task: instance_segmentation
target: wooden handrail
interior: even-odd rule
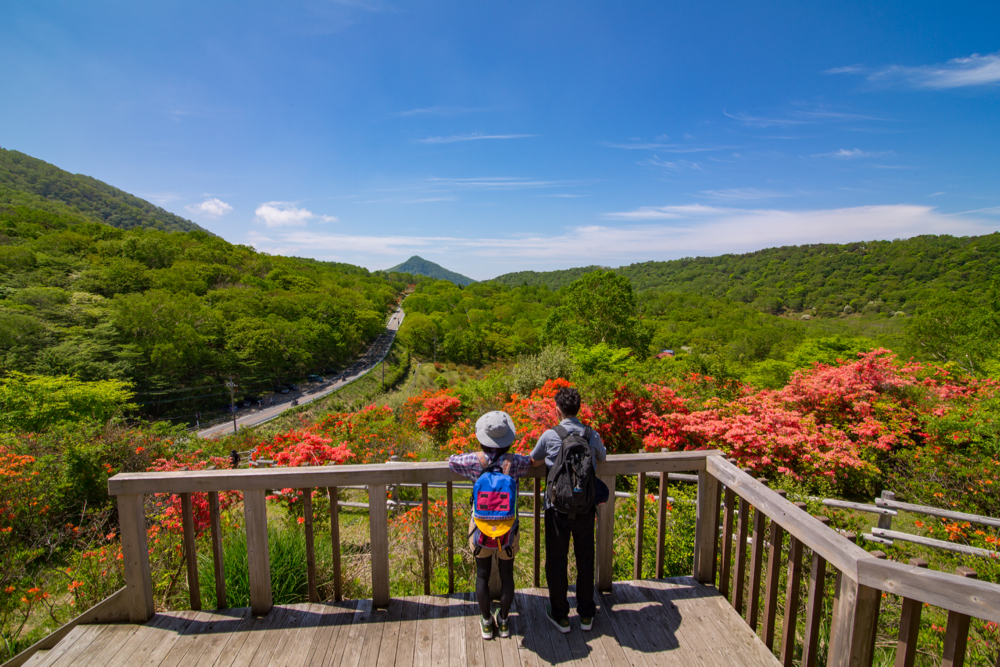
[[[597,473],[612,491],[608,502],[598,510],[597,522],[596,582],[598,590],[611,590],[614,555],[615,475],[639,473],[640,496],[637,500],[637,545],[642,544],[643,483],[648,473],[659,473],[661,482],[658,533],[663,532],[667,473],[697,471],[698,487],[692,575],[699,583],[714,584],[718,573],[720,590],[732,593],[738,611],[748,587],[747,622],[755,629],[760,624],[768,648],[775,642],[775,617],[782,537],[787,532],[790,545],[788,605],[780,647],[784,664],[793,662],[796,636],[794,622],[798,601],[798,572],[804,548],[812,555],[805,665],[815,661],[819,642],[822,572],[826,562],[838,572],[828,644],[828,667],[870,664],[882,591],[943,608],[960,618],[971,617],[1000,622],[1000,585],[879,559],[760,482],[712,450],[614,455],[598,465]],[[211,513],[218,515],[218,491],[243,491],[250,575],[251,608],[258,614],[271,610],[271,595],[264,493],[269,489],[328,489],[331,499],[331,535],[334,545],[334,598],[341,597],[336,487],[367,485],[371,550],[372,602],[377,608],[390,603],[389,554],[386,487],[400,483],[422,485],[425,592],[430,578],[427,544],[427,484],[462,480],[445,462],[393,463],[388,464],[119,474],[109,480],[109,492],[118,497],[129,619],[144,623],[153,613],[143,497],[149,494],[182,494],[187,555],[195,554],[189,493],[209,492]],[[532,468],[527,477],[534,479],[534,576],[538,578],[541,497],[538,480],[544,476],[544,468]],[[310,599],[316,598],[312,530],[312,503],[306,503],[306,520]],[[752,546],[749,573],[745,566],[751,508],[753,512]],[[762,580],[763,555],[768,533],[771,541],[766,584]],[[449,563],[454,552],[451,508],[453,501],[449,487]],[[633,575],[643,573],[642,551],[637,547],[633,560]],[[732,521],[737,497],[740,517],[738,534],[734,546]],[[222,547],[217,518],[212,516],[213,547]],[[190,557],[188,578],[193,581],[192,596],[197,595],[197,572]],[[663,535],[659,533],[656,570],[661,568]],[[961,629],[956,622],[955,654],[959,653]],[[216,587],[219,604],[225,604],[225,587]],[[758,617],[757,600],[764,595],[763,620]],[[722,563],[718,563],[720,527],[722,535]],[[735,547],[736,565],[731,573],[729,561]],[[221,572],[221,553],[216,553],[216,573]],[[720,524],[720,509],[724,503],[726,519]],[[449,590],[454,586],[449,567]]]
[[[769,519],[777,523],[788,533],[822,556],[825,560],[837,569],[857,581],[857,563],[861,560],[875,560],[868,552],[822,524],[819,520],[801,511],[793,504],[720,456],[712,455],[706,459],[708,472],[736,494],[767,515]]]
[[[244,491],[289,488],[313,488],[352,485],[388,485],[400,483],[416,483],[459,481],[466,479],[449,470],[447,461],[284,468],[126,473],[119,473],[108,480],[109,494],[115,496],[240,490]],[[597,472],[601,478],[626,472],[668,472],[704,470],[706,457],[721,454],[716,449],[684,452],[608,455],[607,461],[598,463]],[[530,469],[527,478],[545,477],[544,467]]]

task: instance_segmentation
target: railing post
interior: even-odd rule
[[[612,590],[613,575],[614,543],[614,515],[615,493],[615,475],[608,475],[600,478],[609,488],[609,500],[599,509],[597,539],[597,591],[608,592]]]
[[[713,564],[718,537],[715,533],[718,509],[719,487],[719,481],[706,470],[698,470],[698,484],[693,572],[693,577],[700,583],[714,585]]]
[[[666,509],[668,502],[668,497],[667,492],[669,475],[665,472],[661,472],[659,478],[659,500],[657,510],[657,522],[656,565],[655,574],[656,578],[663,578],[664,572]]]
[[[960,667],[964,665],[970,622],[970,616],[949,610],[944,645],[942,667]],[[956,571],[958,575],[970,578],[977,578],[975,571],[965,566],[959,566]]]
[[[453,509],[453,484],[450,480],[446,485],[447,519],[447,546],[448,568],[448,594],[454,594],[454,532]]]
[[[249,587],[252,615],[266,615],[273,606],[272,598],[266,511],[266,501],[264,489],[243,491],[248,557]]]
[[[334,600],[338,602],[342,601],[341,547],[339,529],[339,496],[338,487],[328,487],[328,492],[330,504],[330,510],[332,554],[332,558],[334,585]]]
[[[182,511],[182,521],[184,548],[187,570],[187,577],[189,588],[189,600],[191,609],[196,611],[201,609],[200,589],[198,575],[197,548],[191,493],[181,493]]]
[[[369,485],[369,515],[373,602],[373,607],[384,608],[389,605],[390,595],[387,515],[386,498],[386,485]]]
[[[642,579],[642,570],[644,531],[645,497],[645,490],[646,472],[640,472],[638,476],[636,502],[636,526],[633,571],[633,578],[637,580]]]
[[[920,621],[923,606],[921,601],[904,598],[902,602],[895,661],[895,667],[913,667],[916,655]],[[928,568],[928,562],[922,559],[914,558],[909,561],[909,565],[921,568]]]
[[[836,611],[831,620],[831,625],[827,667],[867,667],[873,654],[872,645],[873,637],[872,626],[878,614],[881,600],[881,590],[862,585],[852,578],[857,573],[845,573],[840,579],[840,584],[836,592],[834,604]]]
[[[765,583],[762,640],[769,651],[773,650],[777,605],[779,593],[780,577],[780,564],[784,534],[784,529],[776,522],[772,520],[770,524],[769,541],[769,550]],[[780,489],[775,492],[784,499],[787,495],[785,491]]]
[[[811,566],[808,601],[807,606],[805,634],[803,644],[803,650],[801,662],[802,667],[815,667],[817,660],[820,637],[820,624],[823,607],[823,599],[825,591],[826,561],[820,554],[814,551]],[[825,526],[829,526],[830,520],[827,516],[817,517]]]
[[[763,570],[764,536],[766,516],[760,508],[755,507],[752,531],[752,542],[750,566],[750,574],[748,608],[746,619],[750,627],[756,632],[759,610],[759,591]],[[767,483],[766,479],[762,478],[757,481],[763,484]]]
[[[220,507],[219,495],[218,491],[208,492],[208,498],[214,566],[216,585],[216,605],[219,610],[227,607],[225,576]]]
[[[155,614],[149,560],[144,499],[143,495],[121,495],[117,497],[127,599],[130,623],[145,623]]]

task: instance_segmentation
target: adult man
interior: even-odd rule
[[[597,608],[594,599],[595,567],[595,526],[596,508],[574,517],[558,511],[553,507],[547,490],[545,501],[545,522],[546,574],[551,602],[546,617],[563,633],[570,632],[567,573],[569,541],[572,536],[578,575],[576,588],[577,608],[582,630],[590,631]],[[576,389],[564,387],[555,394],[555,404],[561,420],[559,425],[568,434],[589,434],[588,441],[598,461],[606,459],[606,450],[598,434],[581,423],[576,416],[580,409],[581,399]],[[543,433],[531,454],[532,466],[546,465],[550,469],[562,447],[563,440],[555,430],[550,429]]]

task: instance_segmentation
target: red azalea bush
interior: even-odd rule
[[[196,451],[190,454],[178,453],[169,459],[160,458],[153,461],[149,471],[166,472],[189,470],[204,470],[210,466],[218,468],[227,468],[231,465],[228,457],[214,457],[202,458],[202,451]],[[172,532],[179,534],[183,533],[181,497],[177,494],[157,494],[156,497],[162,508],[161,517],[163,525]],[[202,535],[210,527],[210,517],[207,493],[192,493],[191,497],[194,528],[197,536]],[[219,496],[220,512],[242,499],[239,491],[220,491]]]

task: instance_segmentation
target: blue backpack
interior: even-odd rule
[[[483,453],[483,464],[488,463],[473,486],[472,496],[473,506],[473,524],[470,541],[474,548],[474,556],[483,548],[503,550],[507,552],[507,556],[511,557],[514,540],[518,530],[517,512],[518,484],[509,474],[510,466],[509,460],[502,465],[490,461]]]

